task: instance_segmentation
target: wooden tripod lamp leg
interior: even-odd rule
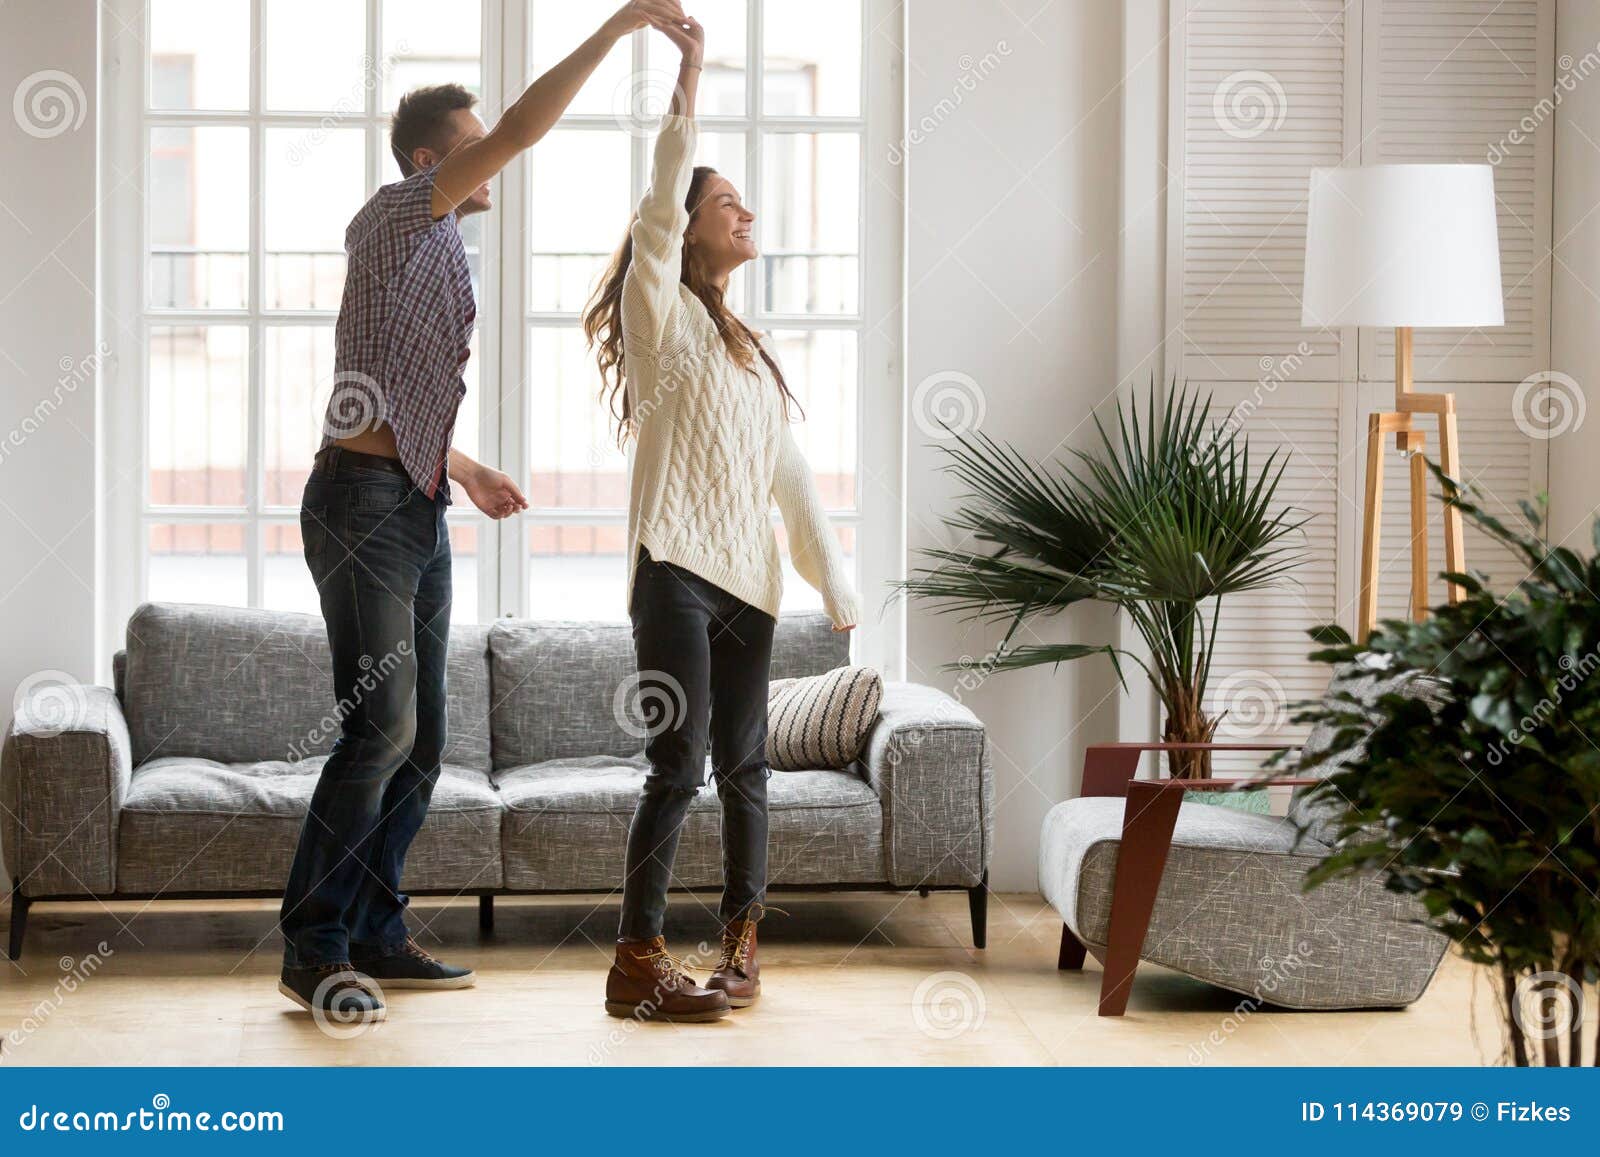
[[[1453,404],[1453,396],[1447,394],[1445,408],[1439,415],[1440,435],[1440,468],[1450,478],[1460,480],[1460,471],[1456,416]],[[1445,570],[1454,573],[1465,573],[1465,567],[1462,519],[1459,509],[1446,505],[1444,515]],[[1461,602],[1465,595],[1464,589],[1451,582],[1447,588],[1448,601],[1453,604]]]
[[[1427,517],[1427,471],[1423,454],[1425,443],[1424,435],[1419,430],[1400,434],[1401,445],[1410,453],[1409,464],[1411,548],[1411,618],[1419,623],[1427,617],[1429,602],[1428,594],[1429,564]]]
[[[1369,637],[1377,623],[1377,586],[1383,479],[1382,462],[1384,431],[1381,414],[1369,414],[1362,534],[1362,553],[1360,583],[1358,639],[1364,643]]]

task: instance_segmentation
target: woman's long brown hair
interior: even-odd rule
[[[602,381],[600,395],[617,421],[619,443],[633,431],[634,415],[625,385],[626,372],[622,318],[622,289],[633,258],[632,223],[590,300],[583,315],[583,329],[590,348],[595,350]],[[786,415],[799,408],[776,361],[767,352],[746,325],[725,305],[722,288],[708,278],[693,259],[687,239],[682,248],[681,281],[704,304],[723,343],[736,362],[753,374],[757,356],[767,365],[781,393]],[[705,195],[705,187],[717,171],[707,166],[695,167],[685,202],[692,222]]]

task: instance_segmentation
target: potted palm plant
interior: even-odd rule
[[[1435,469],[1449,501],[1488,536],[1510,550],[1529,572],[1509,594],[1496,594],[1484,574],[1447,575],[1465,590],[1461,601],[1436,607],[1423,622],[1386,621],[1361,645],[1336,626],[1311,632],[1323,645],[1313,659],[1381,670],[1385,681],[1428,679],[1443,692],[1431,700],[1390,692],[1367,703],[1353,693],[1331,695],[1296,718],[1331,726],[1331,743],[1301,763],[1303,770],[1336,759],[1336,768],[1316,791],[1340,824],[1333,849],[1309,875],[1308,884],[1375,870],[1391,890],[1416,895],[1436,927],[1454,940],[1466,958],[1487,967],[1495,975],[1507,1051],[1515,1064],[1578,1065],[1584,1061],[1585,989],[1600,981],[1600,900],[1594,887],[1600,860],[1600,528],[1594,523],[1594,553],[1586,557],[1564,546],[1549,547],[1538,537],[1544,511],[1523,502],[1529,533],[1506,526]],[[1600,1030],[1589,1045],[1591,1063],[1600,1064]]]
[[[1094,418],[1100,442],[1093,453],[1077,452],[1073,462],[1037,463],[981,433],[957,435],[944,445],[952,472],[969,490],[954,513],[944,519],[958,545],[923,550],[928,565],[915,569],[902,587],[911,596],[969,619],[1007,622],[1004,640],[985,668],[999,672],[1105,654],[1125,681],[1122,658],[1144,669],[1164,710],[1163,739],[1170,742],[1211,742],[1221,718],[1206,713],[1205,696],[1223,598],[1273,584],[1300,560],[1290,538],[1306,520],[1275,500],[1287,459],[1275,451],[1257,465],[1236,422],[1210,420],[1211,399],[1174,388],[1162,404],[1152,381],[1144,407],[1118,405],[1114,429]],[[1086,599],[1113,604],[1127,615],[1145,644],[1145,656],[1111,647],[1069,643],[1012,645],[1021,625]],[[1172,775],[1201,778],[1210,772],[1209,751],[1173,752]]]

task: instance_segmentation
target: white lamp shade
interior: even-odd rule
[[[1311,177],[1306,239],[1302,325],[1319,328],[1347,325],[1387,327],[1484,327],[1504,325],[1504,314],[1493,176],[1490,166],[1441,164],[1314,168]]]

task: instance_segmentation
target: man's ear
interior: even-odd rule
[[[412,160],[419,172],[432,167],[438,163],[440,159],[431,148],[419,147],[412,152]]]

